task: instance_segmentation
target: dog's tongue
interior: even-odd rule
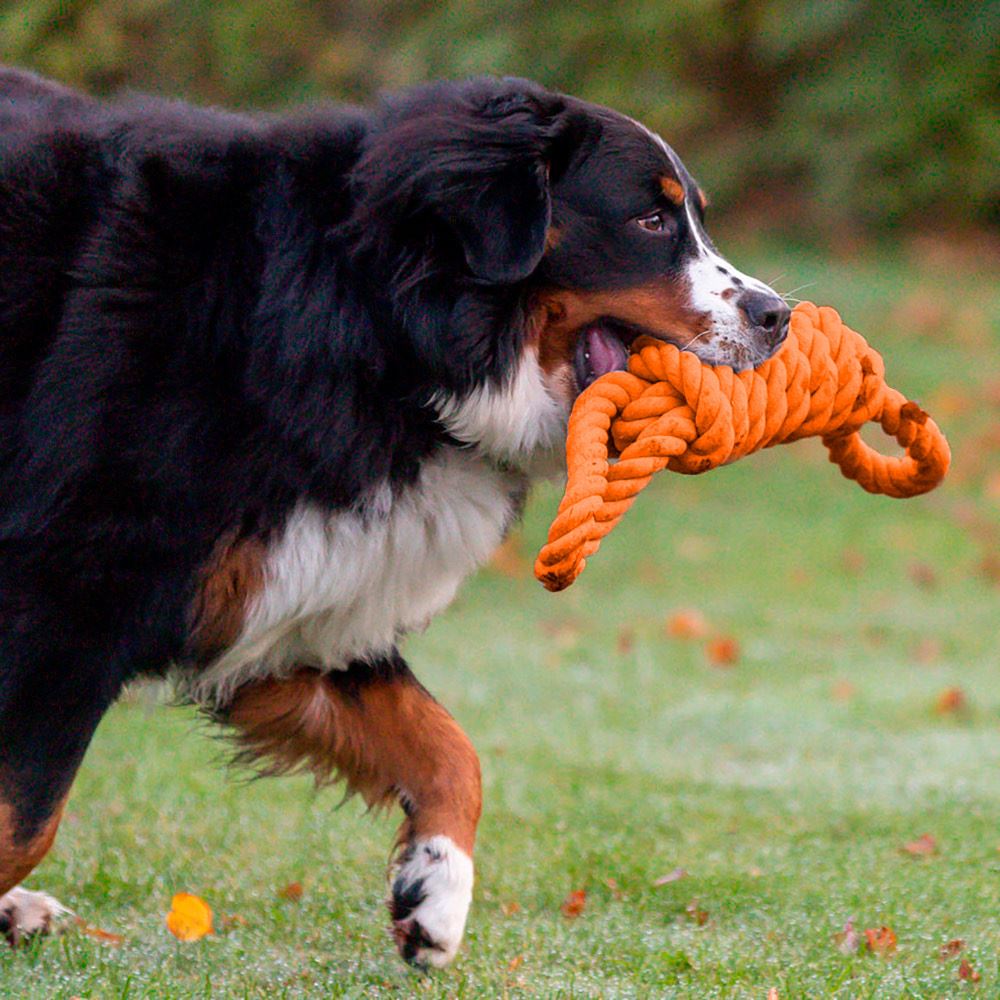
[[[581,334],[578,346],[577,361],[577,372],[583,388],[601,376],[610,372],[627,368],[628,352],[622,340],[609,331],[598,325],[590,327]]]

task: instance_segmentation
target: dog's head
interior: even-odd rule
[[[704,229],[705,196],[671,148],[647,128],[620,113],[547,91],[526,81],[479,79],[417,90],[388,105],[383,125],[357,171],[375,240],[392,262],[393,300],[404,313],[417,363],[431,367],[440,386],[432,401],[450,433],[499,457],[518,460],[561,439],[570,406],[578,393],[601,374],[625,367],[630,342],[639,334],[649,334],[691,351],[706,362],[741,369],[763,362],[786,336],[790,310],[772,288],[739,271],[719,255]]]

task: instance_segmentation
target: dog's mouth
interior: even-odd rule
[[[574,371],[579,391],[583,390],[600,377],[613,371],[626,370],[630,345],[637,335],[636,331],[629,331],[606,320],[599,320],[584,327],[577,336],[573,362]]]

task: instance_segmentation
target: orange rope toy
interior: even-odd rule
[[[951,459],[946,439],[932,419],[918,406],[885,383],[883,359],[862,337],[844,324],[835,310],[804,302],[794,308],[786,341],[775,355],[755,369],[734,373],[731,368],[706,366],[694,354],[648,337],[635,342],[627,370],[602,375],[579,396],[570,415],[567,440],[568,483],[545,544],[535,563],[535,576],[552,592],[569,586],[655,473],[665,468],[696,475],[769,446],[819,435],[835,463],[867,491],[905,498],[930,491],[943,479]],[[857,431],[868,421],[875,421],[906,450],[901,458],[882,456],[862,441]],[[609,436],[619,459],[609,464]]]

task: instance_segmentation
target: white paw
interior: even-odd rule
[[[472,896],[473,878],[472,859],[447,836],[437,835],[424,840],[418,839],[408,845],[399,859],[399,867],[392,885],[389,907],[393,920],[392,933],[402,959],[414,965],[443,967],[453,959],[461,941]]]
[[[37,935],[44,935],[53,931],[61,918],[70,914],[69,910],[47,893],[32,891],[17,886],[0,898],[0,932],[13,947]]]

